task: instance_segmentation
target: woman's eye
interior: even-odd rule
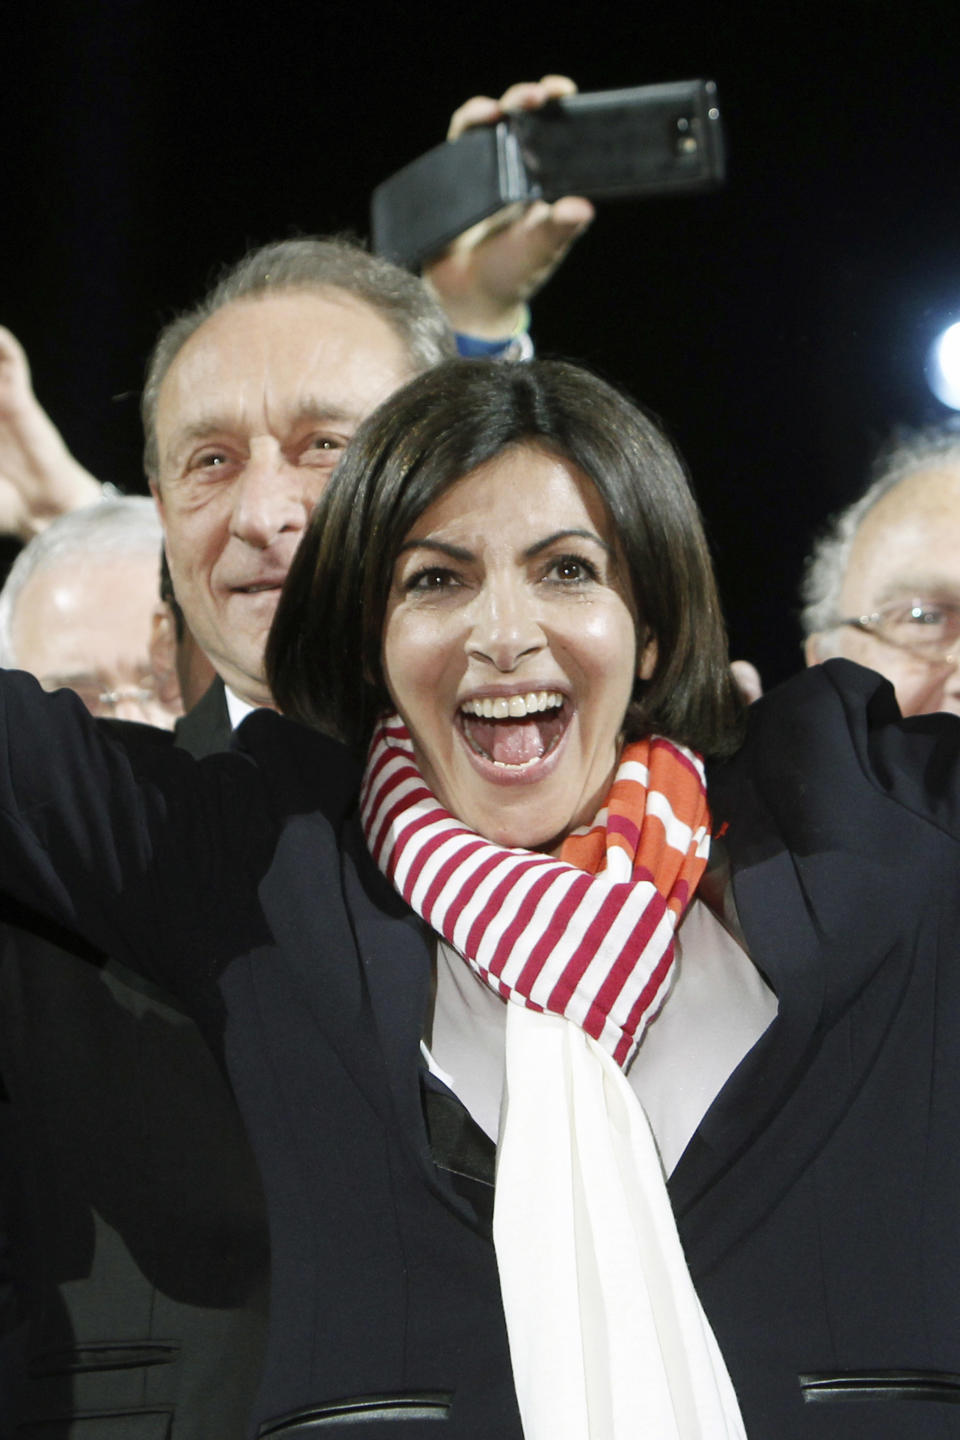
[[[583,556],[564,555],[555,558],[551,561],[548,574],[553,578],[566,583],[575,583],[587,581],[596,581],[599,577],[597,567]]]
[[[439,592],[452,587],[457,583],[457,578],[451,570],[440,567],[430,567],[421,570],[412,575],[404,583],[404,589],[409,592],[419,592],[424,593]]]

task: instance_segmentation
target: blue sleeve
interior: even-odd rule
[[[534,352],[533,343],[527,331],[504,339],[488,340],[457,332],[455,337],[458,354],[464,358],[481,358],[502,359],[509,362],[522,362],[533,358]]]

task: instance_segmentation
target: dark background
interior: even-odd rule
[[[718,196],[610,204],[534,310],[538,348],[586,360],[661,414],[690,461],[718,562],[736,653],[755,659],[769,681],[798,666],[795,596],[803,556],[815,527],[862,486],[872,452],[895,423],[924,424],[950,415],[927,391],[922,368],[929,340],[960,311],[959,5],[956,0],[835,0],[835,4],[688,3],[380,4],[327,0],[205,6],[202,0],[76,0],[72,3],[6,5],[0,28],[0,115],[3,163],[0,315],[28,348],[37,391],[82,461],[100,477],[141,489],[137,400],[144,358],[160,322],[199,294],[217,266],[253,243],[299,231],[366,230],[366,199],[373,184],[442,137],[450,111],[471,93],[497,94],[511,81],[561,70],[590,90],[700,75],[717,80],[729,154],[729,184]]]

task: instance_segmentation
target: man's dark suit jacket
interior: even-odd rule
[[[430,1159],[418,1051],[429,979],[428,941],[370,862],[353,812],[357,775],[340,749],[270,714],[253,716],[240,730],[245,752],[194,764],[176,751],[103,737],[65,696],[43,699],[22,679],[0,684],[0,846],[5,891],[172,988],[224,1058],[264,1176],[273,1236],[271,1334],[257,1415],[260,1436],[520,1440],[487,1220]],[[778,995],[780,1014],[720,1093],[672,1176],[671,1191],[692,1270],[739,1392],[750,1440],[896,1440],[960,1435],[960,1073],[960,914],[960,723],[948,716],[899,723],[888,685],[838,661],[807,673],[754,707],[744,749],[710,779],[715,821],[726,843],[741,922],[754,957]]]
[[[0,1418],[0,1436],[47,1440],[238,1440],[256,1394],[266,1326],[268,1259],[265,1211],[259,1177],[230,1089],[193,1021],[167,992],[51,931],[45,938],[9,924],[0,929],[0,1069],[12,1103],[2,1107],[4,1224],[22,1322],[7,1340],[7,1396]],[[197,755],[228,748],[231,733],[222,688],[217,685],[178,727],[176,742]],[[169,747],[169,737],[134,727],[139,739]]]

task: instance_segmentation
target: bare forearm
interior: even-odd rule
[[[0,326],[0,533],[13,534],[26,541],[59,515],[100,500],[102,485],[76,460],[33,392],[28,361],[23,349],[11,332]]]

